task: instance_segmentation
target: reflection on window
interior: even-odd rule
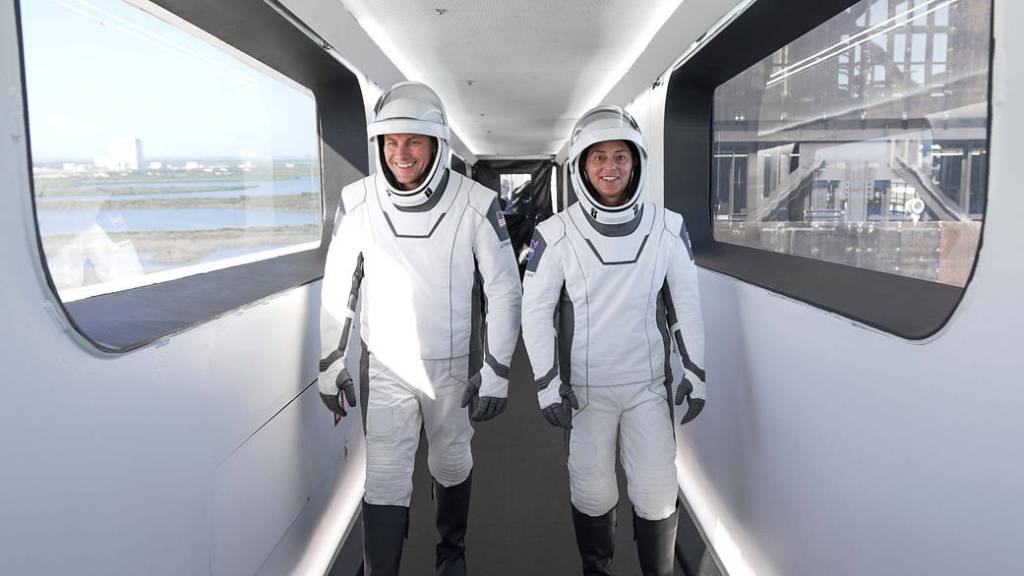
[[[316,105],[311,92],[154,7],[148,12],[121,0],[36,0],[20,3],[37,217],[48,269],[63,300],[68,301],[319,246],[321,233],[321,196]]]
[[[500,196],[506,200],[511,200],[515,195],[519,189],[531,180],[531,174],[500,174]]]
[[[986,195],[990,14],[990,0],[863,0],[715,89],[714,148],[715,239],[720,241],[813,258],[959,286],[966,285],[979,239]]]

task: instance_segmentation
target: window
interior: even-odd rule
[[[982,224],[979,205],[984,180],[964,178],[973,158],[980,158],[987,145],[988,29],[975,24],[986,21],[989,5],[983,0],[930,0],[917,2],[914,8],[877,1],[861,1],[718,86],[714,95],[716,111],[713,132],[715,157],[735,160],[738,148],[754,149],[764,166],[753,186],[764,192],[753,205],[740,207],[730,183],[718,177],[715,190],[719,210],[729,210],[729,217],[715,216],[715,240],[862,267],[965,287],[975,249],[947,241],[950,237],[977,244]],[[841,214],[823,214],[836,200],[818,204],[815,182],[832,182],[831,194],[840,193],[848,209]],[[835,72],[847,62],[862,62],[866,74],[851,92]],[[905,38],[910,37],[910,74],[885,74],[905,59]],[[930,24],[928,17],[942,7],[953,26],[940,19]],[[955,81],[944,85],[935,72],[937,63]],[[822,250],[818,239],[827,237],[834,250]],[[917,197],[924,203],[907,203]]]
[[[747,189],[746,185],[747,173],[747,158],[744,156],[735,156],[733,159],[733,181],[732,185],[733,205],[736,213],[743,214],[747,213]]]
[[[749,3],[672,72],[667,88],[665,122],[665,203],[685,215],[698,264],[908,338],[924,338],[938,331],[956,307],[972,275],[983,225],[987,179],[992,0],[805,0],[760,0]],[[738,159],[745,162],[748,169],[736,169]],[[738,185],[749,193],[737,197]]]
[[[969,208],[972,218],[982,219],[985,202],[985,190],[987,179],[987,154],[985,150],[980,149],[978,150],[972,150],[970,154],[970,176],[970,193]]]
[[[48,276],[70,324],[92,345],[104,351],[128,351],[274,293],[318,279],[341,187],[367,173],[364,105],[357,77],[328,52],[333,49],[269,4],[239,0],[221,0],[214,9],[198,5],[186,11],[189,23],[170,11],[183,10],[178,3],[165,3],[166,9],[140,0],[32,0],[17,3],[37,229]],[[224,14],[243,13],[246,19],[225,18]]]
[[[183,24],[173,25],[121,0],[37,0],[23,3],[21,10],[37,221],[49,272],[62,300],[70,301],[300,250],[316,249],[320,242],[322,217],[316,103],[309,90],[221,43],[214,45]]]
[[[532,174],[500,174],[500,197],[506,200],[511,200],[517,190],[530,181]]]

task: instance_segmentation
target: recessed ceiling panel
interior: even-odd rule
[[[663,22],[678,6],[682,0],[654,0],[642,2],[599,0],[526,1],[414,0],[343,0],[348,10],[408,78],[426,82],[440,94],[459,135],[477,155],[555,154],[567,137],[575,118],[600,99],[631,66]]]

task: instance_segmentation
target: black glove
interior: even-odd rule
[[[471,421],[479,422],[489,420],[504,412],[507,402],[507,398],[503,398],[487,396],[479,397],[479,391],[481,384],[481,375],[478,373],[470,377],[462,397],[461,407],[469,407]]]
[[[677,388],[675,396],[675,406],[681,406],[684,400],[688,400],[688,406],[687,411],[681,421],[681,425],[688,423],[697,417],[703,409],[705,403],[705,399],[691,397],[693,390],[692,384],[684,377],[682,381]]]
[[[342,417],[348,416],[345,406],[341,401],[341,396],[343,395],[349,407],[354,407],[357,405],[354,386],[352,378],[346,368],[342,368],[336,379],[336,385],[339,391],[334,394],[326,394],[320,391],[320,396],[323,403],[334,413]]]
[[[542,415],[551,425],[567,429],[572,429],[572,409],[579,409],[578,401],[570,386],[563,385],[560,391],[562,399],[561,403],[556,403],[542,409]]]

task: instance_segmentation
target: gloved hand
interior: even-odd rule
[[[570,386],[562,384],[559,388],[559,394],[561,398],[561,402],[557,402],[542,408],[542,415],[551,425],[567,429],[572,429],[572,409],[579,409],[578,399]]]
[[[348,414],[345,407],[341,400],[343,394],[349,407],[355,407],[357,404],[353,382],[352,378],[347,369],[343,367],[335,380],[334,389],[334,393],[325,393],[321,386],[320,396],[323,403],[334,413],[344,418]]]
[[[461,407],[469,407],[471,421],[479,422],[489,420],[504,412],[507,402],[507,398],[488,396],[479,396],[479,391],[481,386],[482,378],[479,372],[470,377],[462,397]]]
[[[681,421],[681,425],[688,423],[697,417],[703,409],[705,402],[703,395],[695,391],[694,387],[685,376],[677,388],[675,395],[675,406],[681,406],[684,400],[687,400],[688,406],[687,411]]]

